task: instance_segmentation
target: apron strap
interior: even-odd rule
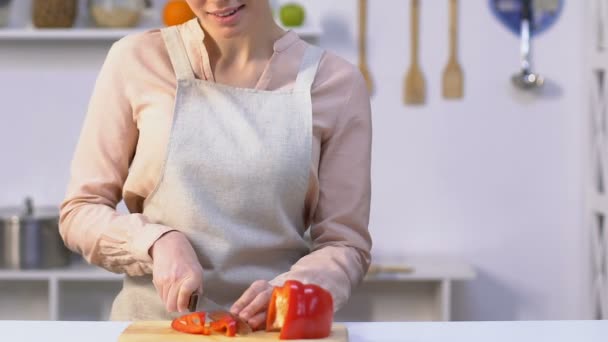
[[[173,66],[178,81],[181,80],[195,79],[195,75],[191,67],[183,41],[178,29],[176,26],[173,26],[161,29],[162,36],[166,45],[172,66]]]
[[[312,85],[314,81],[321,58],[324,52],[324,50],[318,47],[310,45],[312,46],[308,46],[303,57],[298,74],[296,80],[294,88],[297,91],[306,91],[310,92]]]

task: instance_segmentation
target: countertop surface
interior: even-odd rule
[[[349,341],[354,342],[370,341],[433,342],[524,342],[528,341],[567,342],[577,341],[592,342],[603,342],[608,341],[608,321],[516,321],[512,322],[422,322],[402,323],[398,322],[346,323],[349,333]],[[34,342],[46,341],[77,342],[114,342],[130,322],[87,322],[15,321],[0,321],[0,340],[5,341]]]

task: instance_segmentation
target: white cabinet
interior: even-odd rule
[[[106,320],[109,316],[112,302],[122,285],[122,276],[97,268],[86,265],[75,265],[67,269],[38,271],[0,271],[0,319],[37,320],[76,320],[83,321]],[[343,321],[438,321],[450,319],[451,288],[454,281],[462,281],[474,278],[474,272],[470,266],[452,260],[421,259],[409,261],[407,265],[413,267],[413,273],[379,273],[368,276],[358,289],[354,292],[349,302],[336,316],[336,320]]]
[[[458,260],[445,258],[409,258],[405,265],[412,268],[412,272],[407,273],[393,272],[381,272],[374,275],[368,275],[362,284],[353,293],[347,305],[337,314],[336,319],[342,321],[451,321],[452,289],[454,282],[472,280],[475,276],[475,271],[471,266]]]
[[[122,276],[88,265],[77,264],[71,267],[64,269],[33,271],[0,271],[0,319],[41,320],[106,320],[109,314],[112,300],[121,288]]]

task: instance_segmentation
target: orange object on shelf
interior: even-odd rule
[[[163,21],[166,26],[170,26],[182,24],[196,17],[194,13],[185,0],[169,0],[166,4],[163,10]]]

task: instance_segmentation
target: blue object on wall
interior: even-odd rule
[[[564,0],[532,0],[532,19],[531,35],[539,34],[545,31],[555,23],[562,11],[564,4]],[[513,33],[519,36],[521,25],[521,12],[523,0],[489,0],[490,7],[496,18]]]

